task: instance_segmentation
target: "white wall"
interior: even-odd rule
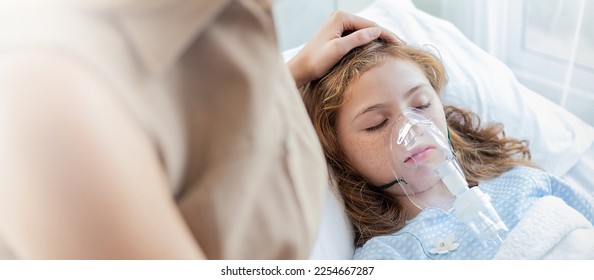
[[[412,0],[412,1],[416,7],[432,15],[440,17],[442,13],[442,1],[430,0]]]

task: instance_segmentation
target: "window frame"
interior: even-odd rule
[[[507,42],[507,47],[503,61],[513,71],[517,78],[527,86],[538,92],[557,103],[561,103],[566,73],[570,64],[566,60],[553,56],[528,49],[524,46],[524,42],[527,19],[527,1],[509,1],[507,10],[508,18],[506,37],[503,41]],[[594,68],[575,63],[570,83],[570,89],[567,95],[591,99],[594,103]]]

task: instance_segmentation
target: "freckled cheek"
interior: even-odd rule
[[[352,159],[355,163],[355,167],[363,176],[367,178],[375,184],[382,184],[387,180],[391,180],[393,177],[389,161],[389,153],[385,141],[382,139],[355,139],[352,144],[356,151]]]

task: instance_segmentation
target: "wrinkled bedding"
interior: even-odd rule
[[[582,214],[570,207],[561,199],[552,196],[548,196],[539,199],[536,203],[532,205],[519,223],[509,234],[493,259],[522,259],[526,260],[543,259],[594,259],[594,229],[592,225]]]

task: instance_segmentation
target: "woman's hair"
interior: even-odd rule
[[[376,40],[366,45],[353,49],[322,78],[312,81],[300,88],[304,102],[322,145],[327,161],[330,166],[334,183],[342,197],[347,214],[355,230],[355,245],[360,246],[374,236],[394,233],[402,228],[406,220],[406,214],[402,205],[393,197],[371,189],[365,179],[353,168],[339,143],[336,128],[338,111],[345,101],[345,94],[349,86],[370,69],[379,65],[387,58],[394,58],[413,62],[422,69],[434,90],[439,94],[445,85],[446,79],[444,68],[439,59],[425,50],[400,43],[391,43],[380,40]],[[533,165],[530,161],[530,152],[525,142],[506,137],[501,124],[490,124],[482,127],[478,116],[471,112],[451,106],[443,106],[450,133],[451,143],[468,182],[470,186],[476,186],[478,182],[496,177],[516,165]]]

